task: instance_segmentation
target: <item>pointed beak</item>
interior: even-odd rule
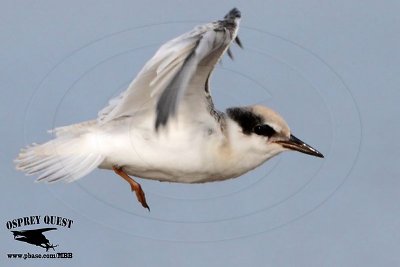
[[[289,140],[279,140],[274,142],[283,145],[281,146],[288,149],[297,151],[314,156],[322,158],[324,158],[323,154],[309,145],[299,139],[293,135],[290,135],[290,136]]]

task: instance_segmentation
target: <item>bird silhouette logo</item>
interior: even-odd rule
[[[42,228],[40,229],[27,230],[15,231],[10,231],[14,234],[14,239],[20,241],[28,243],[34,245],[39,246],[46,249],[46,253],[50,249],[56,250],[54,248],[58,246],[59,245],[54,245],[50,243],[48,239],[45,237],[43,233],[49,231],[53,230],[57,230],[57,228]]]

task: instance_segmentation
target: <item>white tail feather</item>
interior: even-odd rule
[[[91,151],[85,146],[83,136],[65,136],[61,135],[55,139],[43,144],[30,146],[22,150],[15,162],[17,170],[23,171],[28,175],[40,175],[36,181],[41,182],[54,182],[59,181],[72,182],[86,175],[101,164],[104,159],[102,155]]]

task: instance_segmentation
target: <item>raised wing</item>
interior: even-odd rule
[[[56,228],[43,228],[39,229],[32,230],[30,231],[34,231],[42,233],[47,231],[56,230],[58,229]]]
[[[52,230],[57,230],[57,228],[42,228],[40,229],[27,230],[15,231],[11,231],[14,235],[15,236],[22,236],[33,235],[42,234],[44,232]]]
[[[42,228],[38,229],[28,230],[14,231],[10,231],[17,234],[32,233],[41,233],[52,230],[57,230],[57,228]]]
[[[165,125],[170,117],[176,114],[178,106],[185,106],[185,111],[210,115],[214,111],[211,98],[209,94],[209,78],[215,66],[229,46],[232,41],[236,39],[237,43],[241,45],[237,35],[238,26],[241,12],[234,8],[222,20],[196,27],[192,31],[182,35],[164,44],[146,64],[129,86],[127,90],[118,97],[110,101],[109,105],[99,112],[98,122],[103,123],[124,117],[133,117],[149,111],[155,111],[155,128]]]

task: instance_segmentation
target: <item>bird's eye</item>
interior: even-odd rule
[[[254,133],[258,134],[256,135],[261,135],[270,137],[276,133],[276,132],[273,128],[266,124],[262,124],[264,125],[258,125],[254,127]]]

